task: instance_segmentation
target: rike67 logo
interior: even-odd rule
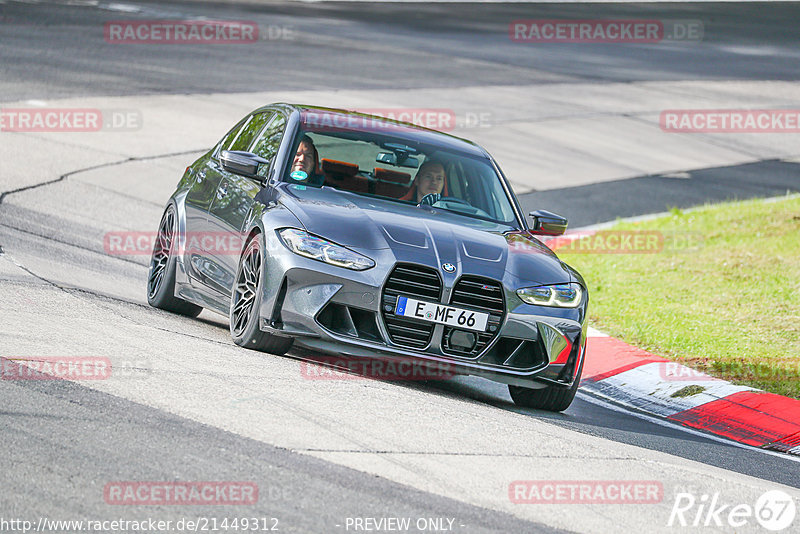
[[[722,527],[734,529],[741,529],[755,526],[755,522],[766,530],[776,532],[784,530],[792,526],[796,515],[796,503],[790,495],[780,490],[770,490],[761,495],[752,506],[746,503],[727,503],[722,500],[718,491],[712,495],[703,494],[698,498],[694,493],[682,492],[676,494],[674,504],[667,523],[669,527]]]

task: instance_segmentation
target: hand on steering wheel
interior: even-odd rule
[[[423,196],[418,205],[429,205],[431,206],[437,202],[441,199],[441,195],[438,193],[431,193]]]

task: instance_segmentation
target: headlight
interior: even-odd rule
[[[524,302],[534,305],[571,308],[577,307],[581,303],[583,290],[579,284],[575,283],[569,283],[517,289],[517,294]]]
[[[296,254],[340,267],[360,271],[374,267],[375,262],[371,259],[344,247],[308,233],[302,230],[291,228],[285,228],[278,231],[279,236],[286,247]]]

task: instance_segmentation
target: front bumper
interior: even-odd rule
[[[295,344],[313,350],[346,357],[399,361],[424,362],[427,367],[442,370],[442,376],[461,374],[480,376],[494,381],[531,388],[553,385],[571,387],[585,351],[585,314],[574,310],[570,312],[523,304],[506,289],[506,307],[496,333],[487,345],[474,355],[455,355],[444,346],[445,326],[434,325],[430,341],[425,347],[415,348],[393,342],[384,319],[386,313],[383,290],[391,269],[374,268],[366,271],[350,271],[296,255],[285,249],[274,234],[267,234],[268,245],[267,270],[259,322],[261,330],[277,335],[295,338]],[[378,266],[395,264],[395,260],[389,251],[372,251]]]

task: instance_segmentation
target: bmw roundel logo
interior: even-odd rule
[[[442,266],[443,270],[446,272],[451,273],[455,271],[455,267],[453,264],[449,263],[444,263]]]

